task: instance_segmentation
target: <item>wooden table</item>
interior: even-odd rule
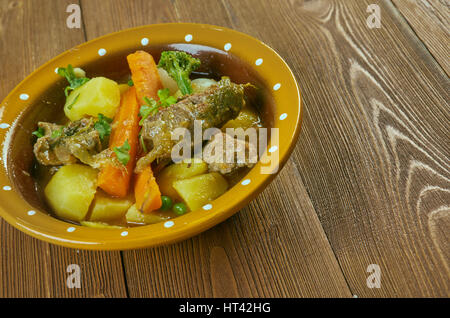
[[[169,22],[201,22],[229,27],[255,36],[274,48],[292,68],[301,86],[305,108],[302,132],[291,159],[273,183],[247,207],[225,222],[202,234],[178,244],[152,249],[121,252],[86,252],[51,245],[26,236],[0,220],[1,244],[0,296],[63,297],[353,297],[450,296],[450,186],[449,27],[449,0],[271,0],[150,0],[0,0],[0,100],[26,76],[52,57],[78,44],[108,33],[139,25]],[[72,3],[81,5],[83,21],[81,29],[66,28],[66,7]],[[81,268],[81,289],[66,288],[68,264],[78,264]],[[366,21],[371,13],[366,10],[372,2],[380,6],[381,28],[369,28]],[[370,264],[378,265],[381,273],[380,288],[368,288],[367,281],[373,270]]]

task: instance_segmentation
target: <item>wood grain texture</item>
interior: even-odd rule
[[[392,0],[396,7],[407,21],[417,35],[448,75],[450,74],[450,62],[449,58],[450,36],[450,0]]]
[[[319,297],[350,297],[351,294],[334,256],[294,165],[289,164],[275,182],[248,207],[226,222],[194,238],[178,244],[154,249],[123,252],[130,297]],[[139,1],[127,2],[110,0],[101,2],[106,12],[126,12],[127,17],[135,17],[109,23],[94,19],[96,1],[82,1],[87,35],[94,37],[117,30],[144,24],[163,22],[201,22],[233,27],[232,18],[224,4],[219,1]],[[152,12],[148,15],[142,15],[141,12]],[[297,189],[294,194],[290,189]]]
[[[126,297],[126,291],[120,253],[84,252],[53,246],[30,237],[18,231],[1,219],[0,224],[0,264],[0,297],[102,297],[107,296]],[[83,30],[66,28],[66,6],[77,1],[58,1],[36,0],[18,1],[2,0],[0,4],[0,66],[1,73],[0,99],[4,98],[18,83],[36,68],[53,57],[72,47],[85,41]],[[69,264],[79,264],[81,271],[81,289],[67,289],[66,280],[69,275],[66,271]]]
[[[448,245],[449,199],[449,130],[448,77],[406,24],[402,23],[390,1],[380,1],[383,28],[370,30],[366,24],[366,8],[372,1],[290,1],[281,7],[276,2],[242,1],[224,1],[233,13],[236,26],[243,31],[259,37],[275,48],[293,68],[302,88],[305,104],[304,127],[293,158],[352,292],[360,297],[375,296],[449,296]],[[366,287],[367,267],[371,264],[378,264],[381,268],[382,280],[380,289]]]
[[[65,27],[66,5],[77,1],[28,0],[24,1],[0,0],[0,98],[4,97],[17,83],[35,68],[57,54],[77,44],[104,34],[139,25],[167,22],[198,22],[227,26],[257,37],[274,48],[291,66],[301,86],[305,107],[303,129],[293,155],[278,177],[262,194],[236,215],[205,233],[180,243],[160,248],[108,253],[77,251],[54,246],[32,239],[0,221],[0,297],[18,296],[47,297],[55,296],[130,297],[351,297],[417,297],[450,296],[450,246],[449,239],[450,217],[450,119],[448,61],[445,41],[435,42],[447,33],[445,0],[425,1],[387,0],[213,0],[151,0],[80,0],[85,28],[73,31]],[[82,267],[82,287],[79,291],[65,288],[66,266],[73,263]],[[366,24],[368,5],[375,2],[381,6],[382,24],[381,29],[369,29]],[[369,264],[378,264],[381,269],[381,288],[369,289],[366,284]]]
[[[206,232],[182,243],[156,249],[142,250],[124,253],[124,258],[130,295],[138,297],[311,297],[351,297],[350,292],[303,187],[294,166],[290,162],[274,182],[255,200],[247,207],[225,222]],[[289,189],[296,189],[295,193]]]

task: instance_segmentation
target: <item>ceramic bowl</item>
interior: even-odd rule
[[[175,23],[144,26],[113,33],[88,42],[69,50],[46,63],[21,82],[0,104],[0,142],[2,146],[0,174],[0,215],[9,223],[18,229],[36,238],[52,243],[79,249],[104,250],[122,250],[149,247],[176,242],[200,233],[223,221],[241,209],[263,190],[280,170],[293,150],[300,131],[302,114],[302,105],[300,93],[295,77],[288,66],[275,51],[257,39],[233,30],[217,26],[198,24]],[[223,195],[201,209],[166,222],[151,225],[121,229],[94,229],[65,222],[50,215],[34,189],[34,181],[29,173],[33,155],[31,133],[35,128],[38,120],[52,118],[52,113],[61,111],[64,100],[63,88],[66,84],[54,71],[59,67],[69,65],[86,69],[89,76],[93,73],[104,74],[114,77],[115,69],[119,73],[124,71],[118,61],[125,61],[126,55],[140,49],[144,50],[169,44],[183,44],[202,45],[211,48],[218,54],[226,54],[237,57],[248,65],[264,82],[265,90],[273,99],[271,114],[271,126],[278,129],[280,142],[275,142],[276,133],[271,135],[265,154],[276,158],[270,172],[260,170],[269,165],[258,162],[245,177]]]

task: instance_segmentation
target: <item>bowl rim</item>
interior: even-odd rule
[[[295,89],[295,97],[298,101],[298,105],[294,130],[290,135],[288,142],[288,147],[280,151],[278,170],[275,174],[259,174],[262,179],[247,186],[248,192],[241,200],[229,204],[224,198],[233,190],[237,194],[240,190],[235,188],[243,186],[239,183],[231,188],[223,195],[211,203],[223,203],[224,207],[189,223],[189,226],[172,227],[171,221],[131,228],[115,229],[100,229],[86,228],[85,234],[103,234],[107,232],[119,234],[116,240],[107,240],[103,241],[87,237],[74,239],[67,238],[67,233],[55,233],[16,216],[5,209],[3,201],[0,205],[0,216],[16,228],[35,238],[51,243],[67,247],[86,250],[125,250],[152,247],[175,243],[196,235],[208,229],[229,218],[243,208],[267,186],[281,170],[286,163],[296,145],[301,130],[303,114],[303,104],[302,95],[296,78],[290,67],[278,53],[268,45],[254,37],[232,29],[215,25],[195,23],[160,23],[128,28],[101,36],[78,45],[54,57],[39,67],[21,81],[4,99],[0,104],[0,110],[13,96],[17,96],[21,87],[55,62],[70,54],[75,50],[79,50],[89,47],[98,42],[123,34],[159,28],[183,27],[188,32],[189,28],[211,30],[229,33],[252,42],[257,42],[268,50],[287,71],[290,79],[283,79],[291,81]],[[167,228],[171,227],[171,230],[152,238],[141,235],[127,235],[136,229],[141,229],[156,226]],[[10,181],[11,177],[7,169],[9,158],[5,150],[9,146],[3,140],[3,166],[4,170],[0,170],[0,176],[6,176]],[[43,213],[44,217],[48,217],[63,223],[71,228],[82,228],[82,226],[74,225]],[[4,135],[6,139],[9,132],[14,130],[12,124]],[[250,170],[245,178],[257,169],[256,165]],[[232,52],[236,57],[243,58],[238,52]],[[29,204],[19,193],[22,203]],[[187,215],[172,219],[180,220]],[[203,44],[210,47],[220,49],[211,45]],[[275,110],[279,104],[275,102]],[[266,81],[266,76],[260,76]],[[28,109],[26,105],[22,111]],[[256,67],[250,64],[254,70]],[[270,148],[268,144],[266,151]],[[179,43],[183,43],[182,38]],[[2,134],[0,130],[0,140]],[[0,113],[0,122],[2,117]]]

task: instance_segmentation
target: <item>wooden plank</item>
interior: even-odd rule
[[[448,135],[449,112],[448,79],[440,67],[405,23],[401,21],[389,1],[378,1],[382,14],[382,29],[369,29],[366,24],[367,8],[374,1],[290,1],[281,6],[277,2],[252,0],[238,1],[225,1],[238,29],[261,38],[274,47],[292,66],[302,88],[305,105],[304,125],[293,158],[352,292],[360,297],[375,296],[449,296],[449,238],[448,233],[450,192],[448,159],[450,155]],[[370,264],[378,264],[381,269],[381,288],[368,288],[366,283],[369,275],[366,271]]]
[[[131,296],[142,297],[335,297],[351,297],[350,292],[298,175],[295,166],[290,162],[270,186],[248,206],[227,221],[200,235],[181,243],[162,248],[124,252],[129,292]]]
[[[87,39],[92,39],[102,35],[133,27],[150,24],[173,22],[176,16],[176,12],[171,1],[161,0],[154,0],[150,1],[146,0],[122,1],[110,0],[97,0],[91,1],[85,0],[81,0],[83,15],[85,22]],[[100,12],[104,18],[98,19]],[[140,8],[146,11],[139,11],[135,8]]]
[[[210,296],[231,297],[297,297],[330,296],[349,297],[351,294],[321,227],[295,166],[291,162],[267,190],[237,215],[218,226],[196,237],[178,244],[159,248],[134,251],[127,251],[123,253],[129,293],[133,297],[206,297]],[[110,22],[96,19],[95,3],[91,1],[82,1],[88,37],[94,37],[117,30],[138,25],[169,21],[198,22],[232,26],[233,17],[228,12],[224,4],[219,1],[156,1],[135,1],[131,2],[115,1],[102,1],[102,9],[106,12],[123,12],[122,18]]]
[[[450,73],[450,62],[449,58],[450,36],[450,24],[449,20],[450,12],[450,2],[446,0],[392,0],[394,4],[409,24],[420,39],[425,45],[434,57],[443,68],[448,76]]]
[[[61,297],[80,296],[91,297],[114,296],[127,296],[120,255],[119,253],[84,252],[55,246],[37,240],[22,233],[0,220],[0,263],[0,297]],[[0,3],[0,68],[2,72],[0,88],[0,99],[4,98],[19,82],[36,68],[58,54],[86,40],[82,29],[70,29],[66,27],[67,5],[78,1],[54,1],[40,0],[12,1],[8,0]],[[81,289],[67,289],[66,280],[69,275],[66,270],[69,264],[79,264],[81,271]]]

